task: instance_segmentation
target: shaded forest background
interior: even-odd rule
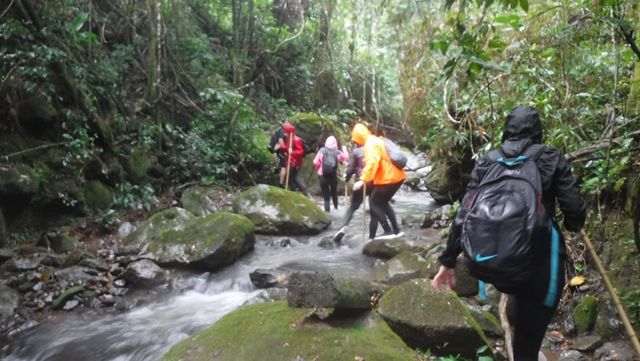
[[[267,150],[268,136],[280,121],[299,113],[313,113],[346,132],[359,117],[410,146],[428,153],[434,166],[429,186],[443,195],[441,202],[455,202],[463,192],[475,155],[498,145],[505,113],[519,103],[540,109],[546,131],[544,140],[567,153],[591,206],[590,231],[605,241],[600,251],[611,256],[613,272],[639,268],[633,251],[640,248],[640,161],[638,139],[640,132],[640,7],[635,0],[579,0],[543,1],[529,4],[527,0],[431,1],[376,0],[125,0],[4,0],[0,12],[0,244],[15,247],[45,228],[68,223],[72,216],[94,216],[108,229],[121,214],[135,210],[149,211],[161,204],[157,199],[189,182],[229,187],[273,180],[273,159]],[[637,319],[640,314],[640,292],[634,279],[619,281],[626,289],[625,300]],[[585,259],[576,259],[574,269],[584,268]]]

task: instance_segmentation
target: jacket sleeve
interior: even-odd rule
[[[461,229],[466,213],[468,204],[472,199],[484,175],[489,164],[489,159],[482,157],[477,161],[471,174],[471,177],[460,205],[460,207],[454,220],[451,225],[446,248],[438,258],[441,264],[448,268],[454,268],[456,264],[456,260],[458,256],[462,251],[460,240],[461,236]]]
[[[294,137],[292,148],[292,157],[298,158],[302,158],[302,157],[304,153],[304,149],[303,144],[301,139],[297,137]],[[286,148],[284,152],[288,152],[288,148]]]
[[[576,232],[580,230],[585,223],[586,213],[586,204],[582,196],[579,191],[575,178],[572,173],[570,165],[563,155],[559,154],[558,164],[553,176],[552,187],[553,192],[559,204],[560,209],[564,215],[564,225],[567,230]]]
[[[347,183],[350,179],[355,173],[355,168],[357,160],[356,157],[355,151],[352,151],[350,154],[347,166],[345,170],[345,180]]]
[[[348,152],[344,152],[339,150],[338,153],[338,161],[341,163],[346,164],[349,159],[349,154]]]
[[[323,156],[322,153],[322,149],[316,153],[316,154],[313,161],[313,164],[316,169],[318,169],[320,168],[322,164],[322,160]]]
[[[365,182],[371,182],[374,178],[378,168],[381,157],[380,153],[376,148],[374,143],[368,143],[364,146],[364,154],[365,164],[361,174],[360,179]]]

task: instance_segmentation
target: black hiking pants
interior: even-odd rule
[[[547,328],[557,308],[565,282],[565,255],[560,255],[559,260],[559,266],[556,273],[557,281],[556,294],[552,308],[543,304],[549,290],[549,283],[551,271],[550,256],[540,256],[533,278],[521,286],[503,291],[509,295],[508,314],[511,324],[514,330],[513,347],[515,361],[537,361],[540,348]]]
[[[369,196],[369,201],[371,214],[371,218],[369,226],[369,239],[374,239],[377,231],[378,223],[379,222],[383,228],[385,233],[393,232],[398,234],[399,230],[395,214],[390,204],[391,199],[399,189],[403,182],[402,181],[396,183],[381,185],[373,185],[371,194]]]
[[[350,205],[345,214],[344,222],[343,227],[349,224],[352,218],[354,213],[360,206],[364,202],[364,197],[363,190],[361,189],[357,191],[352,191],[350,201]],[[373,183],[367,183],[366,188],[366,196],[370,195],[373,188]]]
[[[338,197],[337,192],[338,178],[336,174],[331,175],[323,175],[319,176],[320,186],[323,194],[324,202],[324,210],[328,213],[330,210],[330,198],[332,198],[335,209],[339,208],[338,207]]]
[[[300,168],[290,167],[289,174],[288,189],[292,191],[298,191],[304,194],[306,194],[306,190],[304,188],[300,183],[297,178],[298,172]]]

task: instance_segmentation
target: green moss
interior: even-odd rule
[[[212,200],[207,194],[207,189],[202,187],[192,187],[184,191],[180,199],[182,206],[186,209],[192,213],[197,216],[201,216],[212,212],[216,210],[216,208]]]
[[[146,153],[141,149],[134,149],[129,156],[126,161],[126,168],[127,172],[131,179],[135,182],[139,182],[145,179],[146,176],[151,164],[149,159]]]
[[[16,166],[0,165],[0,194],[4,194],[9,196],[22,195],[32,195],[36,193],[39,187],[39,182],[35,172],[32,168],[25,164],[19,164]]]
[[[284,302],[274,302],[244,307],[225,316],[210,328],[174,346],[162,359],[166,361],[178,360],[205,361],[234,361],[238,360],[255,361],[277,361],[298,359],[332,361],[354,360],[357,356],[368,361],[409,360],[416,360],[416,356],[384,322],[371,313],[365,322],[354,322],[336,326],[321,324],[315,326],[299,322],[310,311],[303,309],[289,309]]]
[[[258,231],[265,233],[272,233],[285,232],[293,234],[308,233],[317,233],[328,226],[331,222],[327,214],[317,207],[315,203],[302,194],[262,184],[248,189],[237,196],[233,203],[234,212],[244,214],[255,224]]]
[[[156,245],[163,244],[192,244],[199,243],[199,246],[206,248],[213,246],[222,241],[230,239],[243,239],[254,234],[254,225],[250,220],[243,216],[226,212],[218,212],[202,217],[190,219],[181,230],[169,230],[160,236]],[[150,250],[156,247],[152,244]]]
[[[66,301],[76,294],[83,292],[84,292],[84,287],[80,286],[76,286],[67,289],[58,296],[53,302],[51,306],[55,309],[55,308],[59,308],[63,306]]]
[[[427,277],[427,262],[420,256],[411,252],[403,251],[396,256],[389,260],[376,272],[375,279],[384,282],[388,282],[394,284],[398,284],[413,278]]]
[[[300,113],[290,117],[289,121],[296,126],[296,134],[303,138],[306,141],[315,149],[323,145],[322,141],[331,135],[337,138],[340,144],[345,144],[349,141],[349,136],[346,131],[343,131],[337,122],[329,119],[323,118],[313,113]]]
[[[576,327],[579,332],[586,332],[592,329],[594,324],[596,320],[598,304],[598,301],[595,297],[587,295],[576,305],[572,312]]]
[[[165,233],[171,230],[179,230],[183,229],[187,221],[193,217],[191,213],[181,208],[173,207],[159,212],[150,217],[149,219],[134,232],[123,240],[124,243],[129,244],[140,244],[144,242],[152,242],[160,239],[163,235]]]
[[[83,191],[86,204],[89,209],[100,210],[105,210],[109,208],[113,203],[114,199],[114,195],[112,190],[108,187],[99,181],[94,180],[86,183]]]

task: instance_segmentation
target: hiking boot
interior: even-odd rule
[[[346,226],[341,227],[338,231],[334,236],[332,240],[336,243],[339,243],[346,233]]]
[[[398,235],[394,234],[396,233],[389,232],[385,232],[385,233],[381,235],[374,238],[376,240],[389,240],[398,238]]]

